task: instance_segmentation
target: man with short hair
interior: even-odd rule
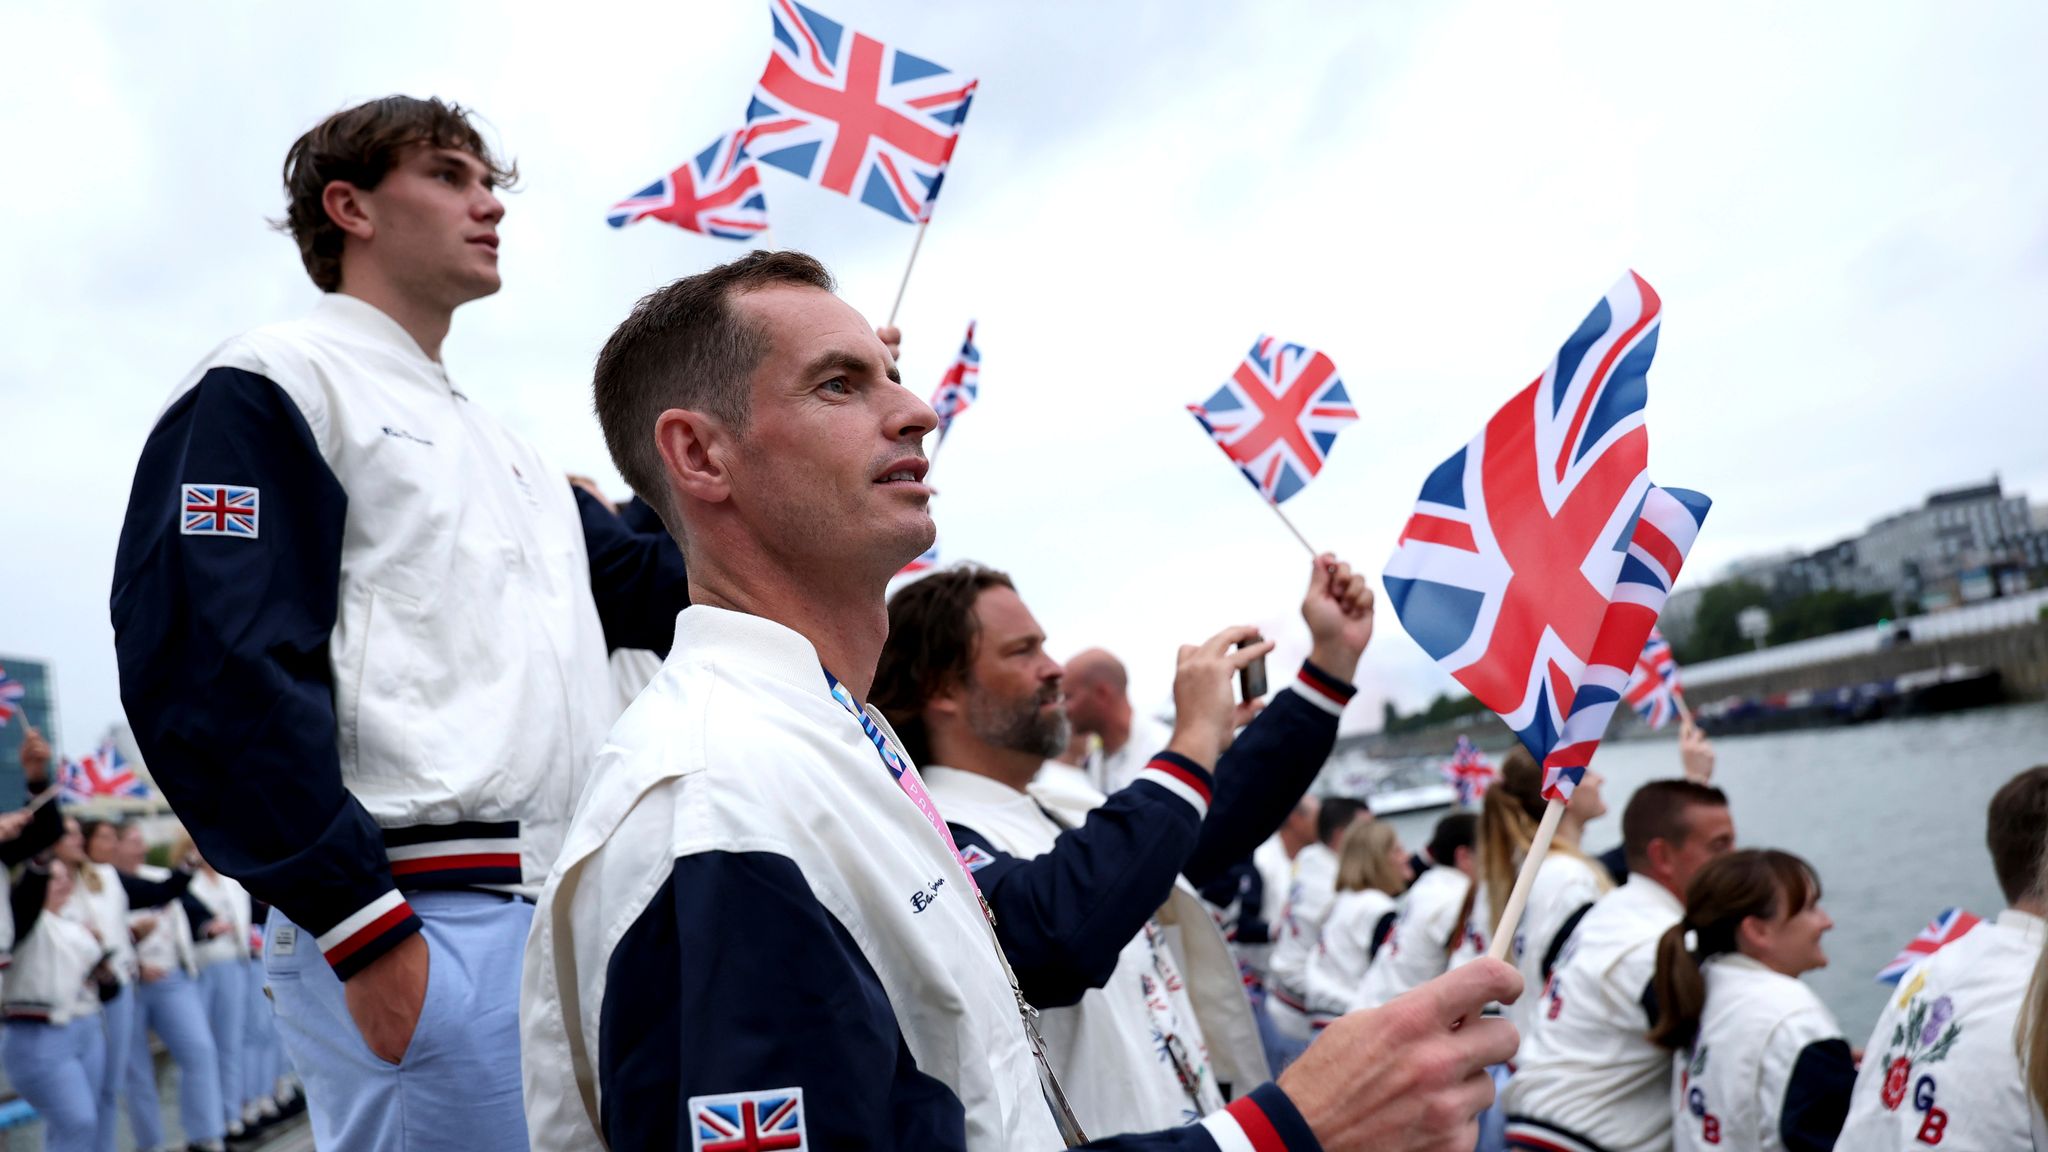
[[[1128,673],[1122,661],[1104,649],[1090,648],[1075,655],[1065,665],[1067,709],[1074,731],[1096,737],[1095,746],[1083,768],[1096,791],[1109,796],[1132,782],[1145,767],[1152,752],[1162,746],[1166,731],[1158,722],[1136,711],[1128,697]]]
[[[209,860],[273,907],[266,961],[286,1048],[305,1081],[317,1140],[330,1148],[526,1148],[516,1055],[518,964],[537,892],[609,719],[607,647],[663,647],[685,590],[680,558],[667,541],[637,538],[454,384],[440,356],[456,308],[498,291],[499,189],[514,179],[457,106],[394,95],[334,114],[300,138],[285,158],[286,222],[321,298],[307,318],[257,329],[221,344],[172,394],[141,454],[117,556],[111,605],[125,706],[154,778]]]
[[[2016,1051],[2016,1029],[2036,966],[2048,941],[2048,870],[2048,764],[2025,770],[2001,787],[1989,803],[1986,838],[1994,870],[2009,907],[1911,967],[1888,998],[1868,1041],[1836,1146],[1848,1152],[1885,1152],[1928,1147],[1975,1152],[2033,1148],[2026,1074]]]
[[[889,353],[808,256],[754,253],[651,294],[613,335],[596,365],[596,407],[619,469],[676,534],[688,561],[693,605],[678,616],[674,648],[659,674],[615,727],[538,907],[525,972],[523,1020],[526,1102],[536,1145],[552,1149],[685,1149],[726,1142],[834,1147],[1003,1150],[1055,1149],[1067,1136],[1018,994],[971,874],[889,722],[866,702],[888,630],[887,583],[934,539],[921,438],[937,424],[930,407],[902,387]],[[1346,1018],[1280,1084],[1260,1086],[1196,1126],[1111,1140],[1104,1147],[1464,1152],[1491,1091],[1482,1067],[1513,1052],[1513,1026],[1479,1018],[1485,1001],[1519,993],[1513,969],[1484,962],[1382,1013]],[[1181,661],[1197,695],[1228,715],[1230,663],[1209,646]],[[1211,718],[1187,734],[1189,760],[1213,763],[1229,723]]]
[[[1546,1152],[1661,1152],[1671,1147],[1671,1053],[1648,1039],[1655,1016],[1652,986],[1658,941],[1684,914],[1684,894],[1693,876],[1708,862],[1735,849],[1735,831],[1725,795],[1718,788],[1685,780],[1656,780],[1637,790],[1623,814],[1623,842],[1630,873],[1626,882],[1594,903],[1560,953],[1503,1097],[1509,1148]]]
[[[888,637],[872,697],[905,739],[995,915],[996,928],[1028,998],[1039,1008],[1051,1060],[1086,1131],[1099,1136],[1152,1129],[1196,1119],[1270,1077],[1237,967],[1193,885],[1211,880],[1279,823],[1328,758],[1349,680],[1371,631],[1370,598],[1363,578],[1324,556],[1316,563],[1303,611],[1317,645],[1295,685],[1282,689],[1224,753],[1213,776],[1186,754],[1181,730],[1207,702],[1190,700],[1177,680],[1176,734],[1130,785],[1110,797],[1045,794],[1037,781],[1065,733],[1061,666],[1045,652],[1043,632],[1005,574],[973,565],[954,565],[906,586],[890,599]],[[1239,669],[1271,648],[1247,627],[1223,631],[1203,647]]]

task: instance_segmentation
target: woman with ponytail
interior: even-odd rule
[[[1517,937],[1507,957],[1522,972],[1527,992],[1505,1012],[1518,1028],[1526,1029],[1548,975],[1544,964],[1556,956],[1555,940],[1561,930],[1614,885],[1607,871],[1580,849],[1585,826],[1608,811],[1601,792],[1603,777],[1589,768],[1565,809],[1549,851],[1534,878]],[[1486,952],[1547,804],[1541,793],[1543,770],[1526,748],[1516,745],[1503,760],[1500,776],[1486,792],[1478,822],[1478,880],[1467,897],[1463,936],[1452,956],[1453,967]]]
[[[1822,885],[1808,862],[1777,850],[1742,850],[1707,863],[1688,886],[1685,916],[1660,939],[1652,991],[1656,1009],[1651,1040],[1674,1051],[1674,1152],[1716,1152],[1729,1148],[1773,1152],[1823,1152],[1834,1147],[1848,1109],[1856,1072],[1851,1051],[1831,1013],[1797,977],[1828,963],[1820,939],[1834,924],[1819,905]]]

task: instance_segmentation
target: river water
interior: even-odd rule
[[[2048,762],[2048,704],[2030,703],[1942,716],[1849,727],[1718,739],[1715,782],[1728,793],[1741,846],[1778,848],[1799,854],[1815,865],[1824,885],[1823,905],[1837,925],[1824,939],[1831,964],[1805,977],[1838,1017],[1852,1046],[1865,1043],[1887,991],[1873,975],[1943,908],[1959,905],[1986,919],[2005,906],[1983,841],[1989,797],[2008,779],[2027,767]],[[1647,780],[1680,775],[1675,741],[1669,738],[1610,742],[1599,750],[1592,765],[1602,776],[1610,814],[1589,826],[1584,847],[1595,853],[1620,843],[1620,815],[1634,790]],[[1421,845],[1443,810],[1392,817],[1410,848]]]

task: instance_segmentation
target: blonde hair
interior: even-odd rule
[[[103,882],[85,849],[88,834],[85,828],[85,822],[76,817],[66,816],[67,824],[77,824],[79,828],[81,862],[71,868],[75,878],[92,894],[97,895],[102,892]],[[65,835],[70,834],[67,826]]]
[[[1376,889],[1393,896],[1399,896],[1405,887],[1398,869],[1390,857],[1398,842],[1398,834],[1392,825],[1376,820],[1354,823],[1344,834],[1339,846],[1339,863],[1336,892]]]
[[[1488,926],[1498,925],[1547,803],[1542,794],[1543,769],[1526,747],[1518,744],[1503,759],[1499,777],[1485,793],[1477,829],[1478,881],[1484,887],[1490,914]],[[1575,844],[1554,840],[1549,852],[1596,864],[1592,869],[1601,893],[1613,888],[1610,876]]]

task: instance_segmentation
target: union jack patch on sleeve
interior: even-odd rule
[[[259,490],[254,487],[214,484],[184,484],[182,488],[181,511],[181,533],[187,535],[223,536],[253,539],[258,538]]]
[[[959,850],[958,855],[961,862],[971,874],[995,862],[994,856],[978,845],[970,843]]]
[[[690,1097],[687,1110],[691,1118],[693,1152],[800,1152],[807,1148],[800,1086],[761,1091]]]

